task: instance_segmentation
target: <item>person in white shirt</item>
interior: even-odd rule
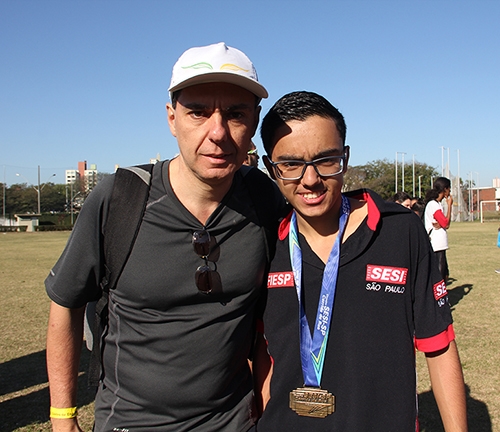
[[[451,189],[451,183],[449,179],[444,177],[438,177],[433,184],[433,188],[428,191],[426,195],[426,205],[424,215],[425,228],[429,234],[433,250],[437,257],[439,262],[439,268],[445,282],[447,280],[449,273],[446,256],[446,252],[448,245],[447,229],[449,228],[451,221],[451,211],[453,203],[453,199],[450,193]],[[446,217],[443,211],[442,201],[446,199]]]

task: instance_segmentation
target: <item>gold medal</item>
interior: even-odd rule
[[[298,415],[312,417],[323,418],[335,411],[335,396],[323,389],[314,387],[305,387],[301,388],[298,388],[290,392],[290,397],[289,404],[290,408],[298,414]]]

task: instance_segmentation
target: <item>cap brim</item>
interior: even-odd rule
[[[172,93],[187,87],[199,84],[219,82],[234,84],[243,88],[251,92],[260,98],[268,98],[268,91],[258,82],[243,76],[232,73],[220,72],[214,72],[195,76],[185,80],[176,85],[169,88],[169,92]]]

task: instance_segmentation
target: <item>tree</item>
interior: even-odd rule
[[[60,184],[46,183],[41,191],[41,212],[61,212],[65,211],[66,199],[66,189],[64,184]]]
[[[17,213],[36,213],[37,209],[37,191],[30,187],[26,183],[22,184],[12,184],[6,191],[6,214],[13,215]]]
[[[7,215],[13,216],[14,214],[29,213],[37,213],[38,207],[38,193],[36,187],[25,184],[14,184],[6,189],[5,209]],[[42,185],[40,192],[41,212],[61,212],[65,210],[66,196],[65,189],[65,185],[51,183],[47,183]]]
[[[395,163],[386,159],[369,162],[363,165],[349,167],[344,178],[344,191],[354,190],[360,188],[367,188],[373,190],[386,200],[391,199],[395,192]],[[438,176],[436,169],[424,163],[415,162],[415,194],[418,198],[419,192],[419,184],[418,180],[420,176],[421,194],[425,198],[425,193],[431,186],[431,179]],[[405,163],[404,178],[405,191],[413,196],[413,163],[409,164]],[[402,173],[401,164],[398,165],[398,191],[402,191]]]

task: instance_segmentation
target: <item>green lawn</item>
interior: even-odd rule
[[[468,388],[468,404],[469,432],[500,431],[500,348],[499,341],[500,321],[499,317],[500,305],[499,289],[500,277],[494,270],[500,268],[500,249],[496,247],[498,223],[465,223],[453,223],[449,231],[449,242],[450,248],[447,253],[450,270],[451,282],[448,287],[450,301],[452,305],[455,331],[463,367],[466,384]],[[419,352],[418,362],[421,422],[422,430],[427,432],[442,431],[442,427],[430,388],[424,356]]]
[[[68,232],[43,232],[39,233],[0,233],[0,342],[0,431],[49,431],[48,412],[49,403],[47,377],[45,369],[45,338],[49,301],[45,293],[43,281],[63,249],[68,236]],[[453,310],[457,339],[468,389],[469,431],[474,432],[500,431],[500,348],[499,344],[500,320],[500,298],[498,290],[500,275],[493,270],[500,267],[500,249],[496,248],[497,224],[454,223],[449,231],[450,248],[448,256],[452,281],[448,288]],[[424,356],[419,353],[417,359],[419,390],[421,430],[425,432],[443,431],[429,384]],[[79,393],[80,423],[84,430],[91,430],[92,393],[86,390],[85,373],[89,355],[85,355],[82,361]]]

